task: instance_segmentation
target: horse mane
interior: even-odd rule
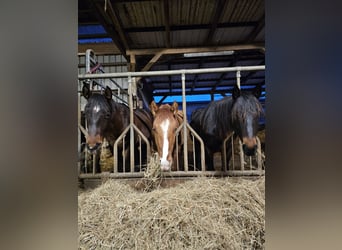
[[[233,104],[233,97],[229,96],[217,101],[213,101],[209,103],[207,107],[203,109],[199,116],[200,122],[200,126],[208,133],[214,135],[222,136],[226,136],[226,132],[231,130],[231,124],[226,120],[230,120],[231,112]],[[223,118],[228,118],[226,119],[221,119]]]
[[[246,120],[246,115],[248,114],[252,114],[256,116],[257,116],[263,113],[263,111],[262,107],[260,103],[255,96],[249,93],[241,93],[240,97],[236,99],[236,100],[233,106],[232,113],[232,121],[240,119]],[[241,103],[243,100],[243,105],[239,105],[240,101]]]

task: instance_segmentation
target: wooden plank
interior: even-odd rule
[[[163,54],[163,52],[159,52],[157,53],[156,53],[153,57],[144,67],[141,71],[148,71],[153,65]]]
[[[169,5],[169,0],[165,0],[163,1],[164,9],[164,14],[165,32],[165,36],[166,46],[167,48],[171,47],[171,43],[170,26],[170,22]]]
[[[135,55],[130,55],[130,67],[129,71],[134,72],[136,71],[136,62]]]
[[[108,13],[115,27],[126,50],[129,49],[129,45],[127,41],[127,39],[122,27],[122,23],[111,3],[111,1],[107,1],[108,8],[109,12]]]
[[[199,47],[177,48],[165,48],[145,49],[141,49],[127,50],[125,54],[129,55],[133,54],[137,56],[142,55],[148,55],[160,53],[165,54],[178,54],[187,53],[208,52],[224,51],[229,50],[254,50],[252,49],[259,50],[264,49],[264,43],[256,43],[252,44],[241,44],[222,46],[217,46]]]
[[[205,44],[210,44],[212,43],[212,39],[217,27],[218,23],[221,18],[222,14],[224,11],[228,2],[228,1],[221,0],[217,0],[216,9],[213,15],[212,20],[212,24],[207,36],[206,41],[205,39]]]
[[[96,53],[97,55],[106,54],[122,54],[121,52],[115,44],[111,42],[112,43],[92,43],[82,44],[78,44],[78,53],[81,54],[85,54],[86,50],[89,49],[93,49]]]

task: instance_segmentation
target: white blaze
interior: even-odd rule
[[[96,113],[99,112],[100,108],[97,104],[96,107],[95,105],[93,109]]]
[[[247,119],[247,133],[248,137],[251,137],[249,138],[253,137],[253,127],[252,122],[253,120],[251,116],[248,116]]]
[[[170,125],[169,119],[166,120],[161,123],[161,127],[163,132],[163,147],[162,151],[161,164],[164,165],[169,165],[169,161],[168,163],[167,158],[169,148],[169,144],[167,134],[168,136],[169,123]]]

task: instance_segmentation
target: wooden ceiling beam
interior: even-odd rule
[[[111,3],[111,1],[106,1],[108,10],[108,14],[111,19],[114,26],[117,31],[124,46],[126,50],[129,49],[129,44],[127,40],[126,36],[123,30],[123,25],[119,17],[117,12],[113,7]]]
[[[137,56],[142,55],[148,55],[160,53],[167,54],[180,54],[187,53],[208,52],[224,51],[229,50],[257,50],[264,49],[264,43],[254,43],[250,44],[240,44],[221,46],[214,46],[200,47],[178,48],[166,48],[144,49],[137,49],[127,50],[125,54],[129,55],[133,54]]]
[[[108,20],[106,20],[107,15],[104,13],[103,6],[98,4],[96,4],[95,0],[91,0],[93,1],[90,1],[90,5],[96,10],[94,12],[98,19],[100,23],[104,28],[108,34],[109,34],[116,46],[120,51],[123,56],[128,60],[128,58],[126,55],[126,50],[124,46],[119,38],[119,35],[115,29],[109,24],[108,25]]]
[[[164,10],[164,14],[165,32],[165,37],[166,47],[169,48],[171,47],[171,42],[170,25],[170,17],[169,4],[169,0],[164,0],[163,2]]]
[[[199,74],[196,74],[193,81],[191,88],[191,91],[193,91],[197,83]],[[204,60],[205,59],[201,58],[199,64],[198,63],[198,68],[201,68],[203,64]]]
[[[97,55],[106,54],[123,54],[113,42],[110,43],[92,43],[82,44],[78,44],[78,53],[81,54],[85,54],[85,51],[88,49],[93,49]]]
[[[218,23],[221,18],[228,1],[222,0],[217,0],[216,7],[216,9],[212,17],[212,22],[211,27],[205,40],[205,44],[212,44],[214,34],[216,30]]]
[[[212,24],[193,24],[191,25],[169,25],[169,30],[172,31],[197,30],[200,29],[210,29],[212,26]],[[124,31],[128,33],[152,32],[161,32],[166,31],[166,26],[152,26],[150,27],[137,27],[125,28]],[[219,23],[217,24],[217,28],[222,28],[243,27],[254,27],[259,24],[258,23],[258,22],[253,21],[251,22],[237,22]]]
[[[246,40],[246,42],[249,42],[247,43],[254,41],[254,40],[263,28],[264,28],[265,24],[265,12],[260,19],[258,21],[257,25],[255,25],[255,27],[248,36]]]

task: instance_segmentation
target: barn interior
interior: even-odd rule
[[[238,1],[211,0],[207,1],[195,0],[176,0],[172,1],[166,0],[83,0],[78,2],[78,48],[79,56],[84,54],[87,49],[91,49],[99,56],[103,56],[102,64],[106,69],[107,74],[113,71],[153,71],[182,69],[196,69],[243,66],[265,65],[265,9],[263,0]],[[237,82],[236,72],[225,72],[221,73],[195,74],[186,76],[186,90],[187,114],[190,119],[191,112],[195,109],[206,106],[211,100],[218,100],[225,96],[230,95],[234,84]],[[180,76],[153,76],[145,79],[143,88],[146,95],[152,95],[156,103],[170,103],[175,100],[181,103],[181,81]],[[241,89],[248,89],[261,84],[263,91],[259,100],[265,109],[265,71],[241,71]],[[80,61],[79,69],[84,68],[84,61]],[[113,54],[115,59],[121,56],[119,60],[109,60]]]

